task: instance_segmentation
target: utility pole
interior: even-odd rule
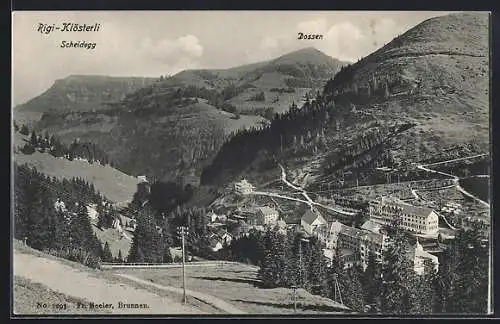
[[[299,268],[300,284],[301,288],[303,286],[302,271],[302,247],[301,249],[302,243],[302,238],[299,242]]]
[[[188,229],[188,227],[182,226],[180,226],[181,241],[182,251],[182,267],[183,287],[183,303],[185,304],[187,303],[186,288],[185,266],[185,233]]]
[[[293,285],[291,288],[293,289],[293,296],[294,312],[298,311],[297,310],[297,299],[296,292],[297,286]]]
[[[334,300],[337,301],[337,290],[338,292],[340,303],[341,304],[343,305],[343,303],[341,295],[340,287],[338,281],[338,274],[334,274],[334,278],[335,282],[334,287]]]
[[[300,276],[300,285],[303,289],[303,275],[302,258],[302,242],[309,242],[309,240],[307,239],[301,238],[299,242],[299,258]]]

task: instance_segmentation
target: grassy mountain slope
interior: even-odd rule
[[[301,103],[306,92],[319,90],[326,80],[338,71],[340,67],[348,63],[339,61],[312,47],[308,47],[284,55],[272,60],[226,69],[204,70],[185,70],[163,81],[166,86],[185,86],[190,85],[212,89],[221,90],[232,85],[241,88],[235,96],[228,98],[227,102],[235,106],[239,112],[246,114],[253,114],[257,110],[272,107],[275,112],[282,112],[287,110],[292,102]],[[252,100],[252,97],[264,91],[265,100]],[[288,88],[290,92],[277,92],[278,89],[284,90]]]
[[[75,160],[71,161],[61,158],[56,158],[47,153],[41,153],[37,151],[35,153],[28,155],[15,151],[13,158],[19,164],[27,164],[37,168],[37,170],[45,174],[59,179],[66,178],[80,177],[89,182],[94,184],[95,188],[111,201],[117,203],[131,200],[137,188],[138,179],[113,168],[108,165],[104,166],[97,163],[92,164],[82,161]],[[24,144],[25,136],[15,132],[13,141],[14,147],[16,147]]]
[[[417,152],[411,152],[402,148],[396,152],[407,158],[415,154],[432,154],[450,145],[474,142],[487,151],[489,144],[489,82],[488,15],[480,13],[460,13],[427,20],[395,39],[385,46],[350,67],[342,78],[337,78],[328,84],[325,90],[336,102],[346,105],[354,104],[357,110],[372,114],[374,118],[389,120],[395,117],[417,123],[416,127],[407,133],[407,140],[418,141]],[[366,95],[368,86],[371,86],[371,96]],[[388,92],[383,94],[387,83]],[[380,95],[373,95],[377,90]]]

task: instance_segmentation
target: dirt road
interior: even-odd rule
[[[202,314],[200,310],[194,307],[185,306],[180,303],[145,290],[135,288],[124,284],[111,282],[103,278],[99,278],[83,270],[79,270],[56,260],[36,256],[31,254],[14,251],[14,275],[39,283],[63,294],[83,299],[90,302],[83,306],[89,313],[98,314],[104,310],[113,314]],[[99,307],[93,309],[91,302]],[[14,304],[16,299],[14,295]]]

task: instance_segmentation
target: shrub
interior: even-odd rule
[[[21,151],[23,154],[30,155],[34,153],[35,152],[35,148],[29,143],[27,143],[22,147]]]
[[[23,125],[20,130],[20,133],[27,136],[28,134],[29,136],[29,130],[27,126],[25,125]]]
[[[96,269],[100,268],[101,259],[86,250],[82,249],[72,248],[63,248],[59,249],[50,249],[43,251],[51,255],[61,258],[80,263],[88,267]]]

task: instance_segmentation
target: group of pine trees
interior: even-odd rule
[[[158,217],[155,216],[155,211],[148,207],[146,207],[141,209],[136,217],[137,224],[129,253],[127,258],[127,262],[132,263],[169,263],[173,261],[170,252],[170,247],[171,245],[169,233],[162,231],[158,224],[159,224]]]
[[[112,164],[110,159],[106,153],[94,143],[82,142],[76,139],[68,146],[63,143],[54,135],[49,135],[46,131],[43,137],[32,130],[29,139],[21,149],[24,154],[31,154],[38,150],[41,152],[47,152],[55,157],[64,157],[70,160],[78,158],[85,159],[90,163],[98,162],[102,165]],[[19,131],[24,135],[28,135],[29,131],[26,125],[23,125]],[[14,129],[19,128],[15,122]]]
[[[80,262],[88,266],[97,267],[103,256],[107,261],[113,258],[110,254],[109,247],[103,246],[92,230],[87,208],[88,204],[102,205],[105,199],[94,189],[93,185],[77,178],[60,180],[49,177],[29,166],[14,164],[14,237],[24,242],[33,249],[43,250],[61,257]],[[61,208],[56,205],[58,201],[63,202],[65,207]]]
[[[302,233],[273,229],[269,229],[264,233],[252,230],[249,235],[233,240],[232,244],[219,254],[230,260],[249,263],[260,266],[258,276],[263,287],[301,287],[311,292],[343,303],[356,312],[369,312],[391,314],[480,313],[486,312],[488,276],[488,250],[482,244],[479,230],[459,231],[456,238],[445,251],[440,261],[439,271],[436,272],[431,262],[426,260],[424,274],[418,275],[415,271],[411,251],[414,246],[412,238],[396,226],[389,230],[390,241],[388,248],[382,252],[382,262],[378,262],[374,252],[369,253],[367,265],[364,270],[360,266],[344,267],[344,259],[335,254],[330,262],[323,256],[322,243],[315,238],[309,238],[308,242],[301,241]],[[337,284],[340,289],[340,296],[337,288]]]
[[[148,191],[143,187],[139,187],[129,208],[134,211],[137,224],[134,234],[133,243],[127,261],[132,262],[172,262],[173,260],[170,254],[170,247],[180,245],[180,238],[177,232],[180,225],[188,227],[185,237],[186,248],[190,253],[201,256],[209,256],[208,227],[208,221],[205,208],[188,207],[184,204],[191,198],[192,193],[189,187],[182,188],[176,183],[155,182]]]
[[[378,75],[372,74],[368,79],[363,82],[359,80],[355,80],[355,67],[351,64],[342,67],[334,77],[329,79],[324,86],[324,93],[327,98],[342,101],[342,97],[348,97],[350,102],[357,103],[367,103],[374,99],[381,98],[388,99],[392,93],[405,88],[409,88],[410,94],[413,89],[408,80],[394,72],[394,73]]]

